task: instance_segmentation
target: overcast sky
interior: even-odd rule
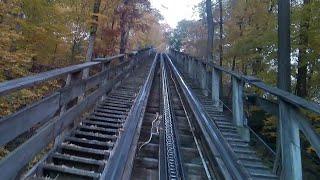
[[[193,7],[198,4],[201,0],[151,0],[151,3],[153,7],[159,10],[164,17],[165,18],[165,22],[169,24],[172,28],[176,27],[177,23],[183,19],[189,19],[187,20],[194,19],[198,19],[198,15],[193,13]]]

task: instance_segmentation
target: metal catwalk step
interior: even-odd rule
[[[151,62],[142,64],[138,71],[133,72],[133,75],[123,81],[118,87],[114,89],[106,96],[102,102],[98,103],[93,112],[70,132],[70,135],[64,138],[63,142],[57,145],[53,152],[49,154],[47,158],[37,167],[35,172],[27,179],[53,179],[57,180],[64,179],[99,179],[105,166],[107,166],[109,157],[115,145],[124,125],[127,116],[138,94],[140,89],[144,82],[151,64]]]

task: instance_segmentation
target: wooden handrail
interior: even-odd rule
[[[320,114],[320,105],[313,102],[308,101],[304,99],[286,91],[279,89],[279,88],[268,85],[258,78],[250,76],[246,76],[241,74],[225,68],[215,64],[211,62],[206,62],[204,61],[182,53],[182,54],[202,63],[202,64],[207,65],[212,68],[214,68],[227,74],[232,76],[233,77],[240,79],[247,83],[255,86],[269,93],[274,95],[291,104],[297,107],[300,107],[314,112]]]
[[[99,99],[113,88],[113,86],[129,75],[129,72],[141,63],[134,58],[131,60],[126,60],[114,67],[105,67],[105,62],[90,62],[42,73],[35,75],[6,82],[0,84],[0,96],[23,88],[27,88],[50,79],[54,79],[63,75],[68,75],[66,86],[53,93],[53,94],[30,105],[10,115],[0,119],[0,146],[8,143],[37,124],[42,124],[34,135],[0,161],[0,172],[6,172],[2,178],[7,179],[14,179],[18,172],[37,154],[65,130],[67,130],[77,117],[89,108],[96,104]],[[84,79],[81,72],[96,65],[104,65],[101,71],[94,75]],[[115,56],[108,59],[116,59],[123,56]],[[113,77],[109,78],[109,72],[113,73]],[[70,108],[69,102],[74,102]]]
[[[97,62],[106,63],[111,61],[115,59],[122,58],[120,57],[125,57],[125,54],[118,54],[120,55],[112,56],[113,57],[98,58],[93,59],[93,61]]]
[[[60,68],[45,72],[25,77],[12,80],[0,83],[0,96],[3,96],[16,91],[22,89],[34,86],[43,82],[59,78],[59,77],[72,73],[76,72],[81,71],[84,69],[92,67],[98,65],[111,62],[112,61],[118,59],[122,57],[125,57],[125,54],[120,54],[115,56],[103,58],[94,58],[92,62],[88,62],[76,65]],[[130,52],[130,54],[135,54],[138,52],[136,51],[132,51],[134,52]]]
[[[199,82],[204,93],[208,87],[206,83],[208,78],[207,73],[212,71],[212,99],[214,104],[217,108],[221,108],[220,103],[220,80],[222,72],[231,76],[232,82],[232,107],[233,123],[236,126],[241,137],[246,140],[250,140],[247,122],[243,112],[243,88],[244,83],[254,86],[264,91],[277,97],[278,103],[271,103],[265,100],[261,99],[256,103],[258,105],[268,112],[271,111],[275,115],[277,115],[279,122],[278,132],[281,145],[276,147],[280,150],[282,158],[281,157],[282,173],[289,173],[299,178],[302,173],[301,153],[300,144],[300,131],[304,134],[309,142],[315,150],[319,158],[320,156],[320,136],[316,132],[314,128],[310,125],[309,121],[303,113],[299,110],[302,109],[320,114],[320,105],[306,100],[293,94],[272,86],[268,85],[258,78],[251,76],[246,76],[227,69],[218,65],[204,61],[176,51],[172,50],[171,53],[175,58],[175,63],[184,71],[188,72],[193,79]],[[276,168],[278,162],[276,160],[275,166]],[[194,76],[195,72],[200,75]],[[276,157],[280,157],[278,153]],[[199,63],[194,63],[196,61]]]
[[[83,69],[91,67],[100,64],[97,62],[89,62],[81,64],[70,66],[49,71],[30,76],[25,77],[8,81],[1,83],[0,84],[0,96],[2,96],[13,92],[21,89],[30,87],[41,83],[45,81],[52,80],[62,76],[65,75],[79,71],[83,70]]]

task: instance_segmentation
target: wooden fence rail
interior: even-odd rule
[[[55,92],[49,96],[42,99],[10,115],[0,119],[0,146],[4,145],[26,132],[36,125],[42,125],[36,131],[33,136],[0,161],[0,172],[3,172],[0,178],[7,179],[14,179],[22,168],[27,164],[43,149],[66,129],[70,128],[76,118],[95,104],[103,96],[112,89],[115,85],[120,83],[122,79],[128,76],[129,72],[136,68],[141,62],[136,58],[146,55],[147,48],[143,50],[124,55],[118,55],[113,57],[94,59],[94,62],[89,62],[81,64],[58,69],[23,78],[2,83],[0,83],[0,96],[7,95],[21,89],[27,88],[51,80],[58,79],[64,77],[66,82],[64,87]],[[82,77],[83,71],[100,66],[101,71],[89,77]],[[113,67],[108,66],[111,62],[125,56],[125,61]]]

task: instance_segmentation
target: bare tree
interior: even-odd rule
[[[208,61],[213,61],[213,47],[214,31],[214,27],[212,11],[212,4],[211,0],[206,0],[206,5],[207,23],[208,34],[207,47],[207,57]]]
[[[219,9],[220,19],[219,23],[220,31],[219,30],[220,36],[219,51],[219,58],[220,66],[222,66],[223,62],[223,11],[222,0],[219,0]]]

